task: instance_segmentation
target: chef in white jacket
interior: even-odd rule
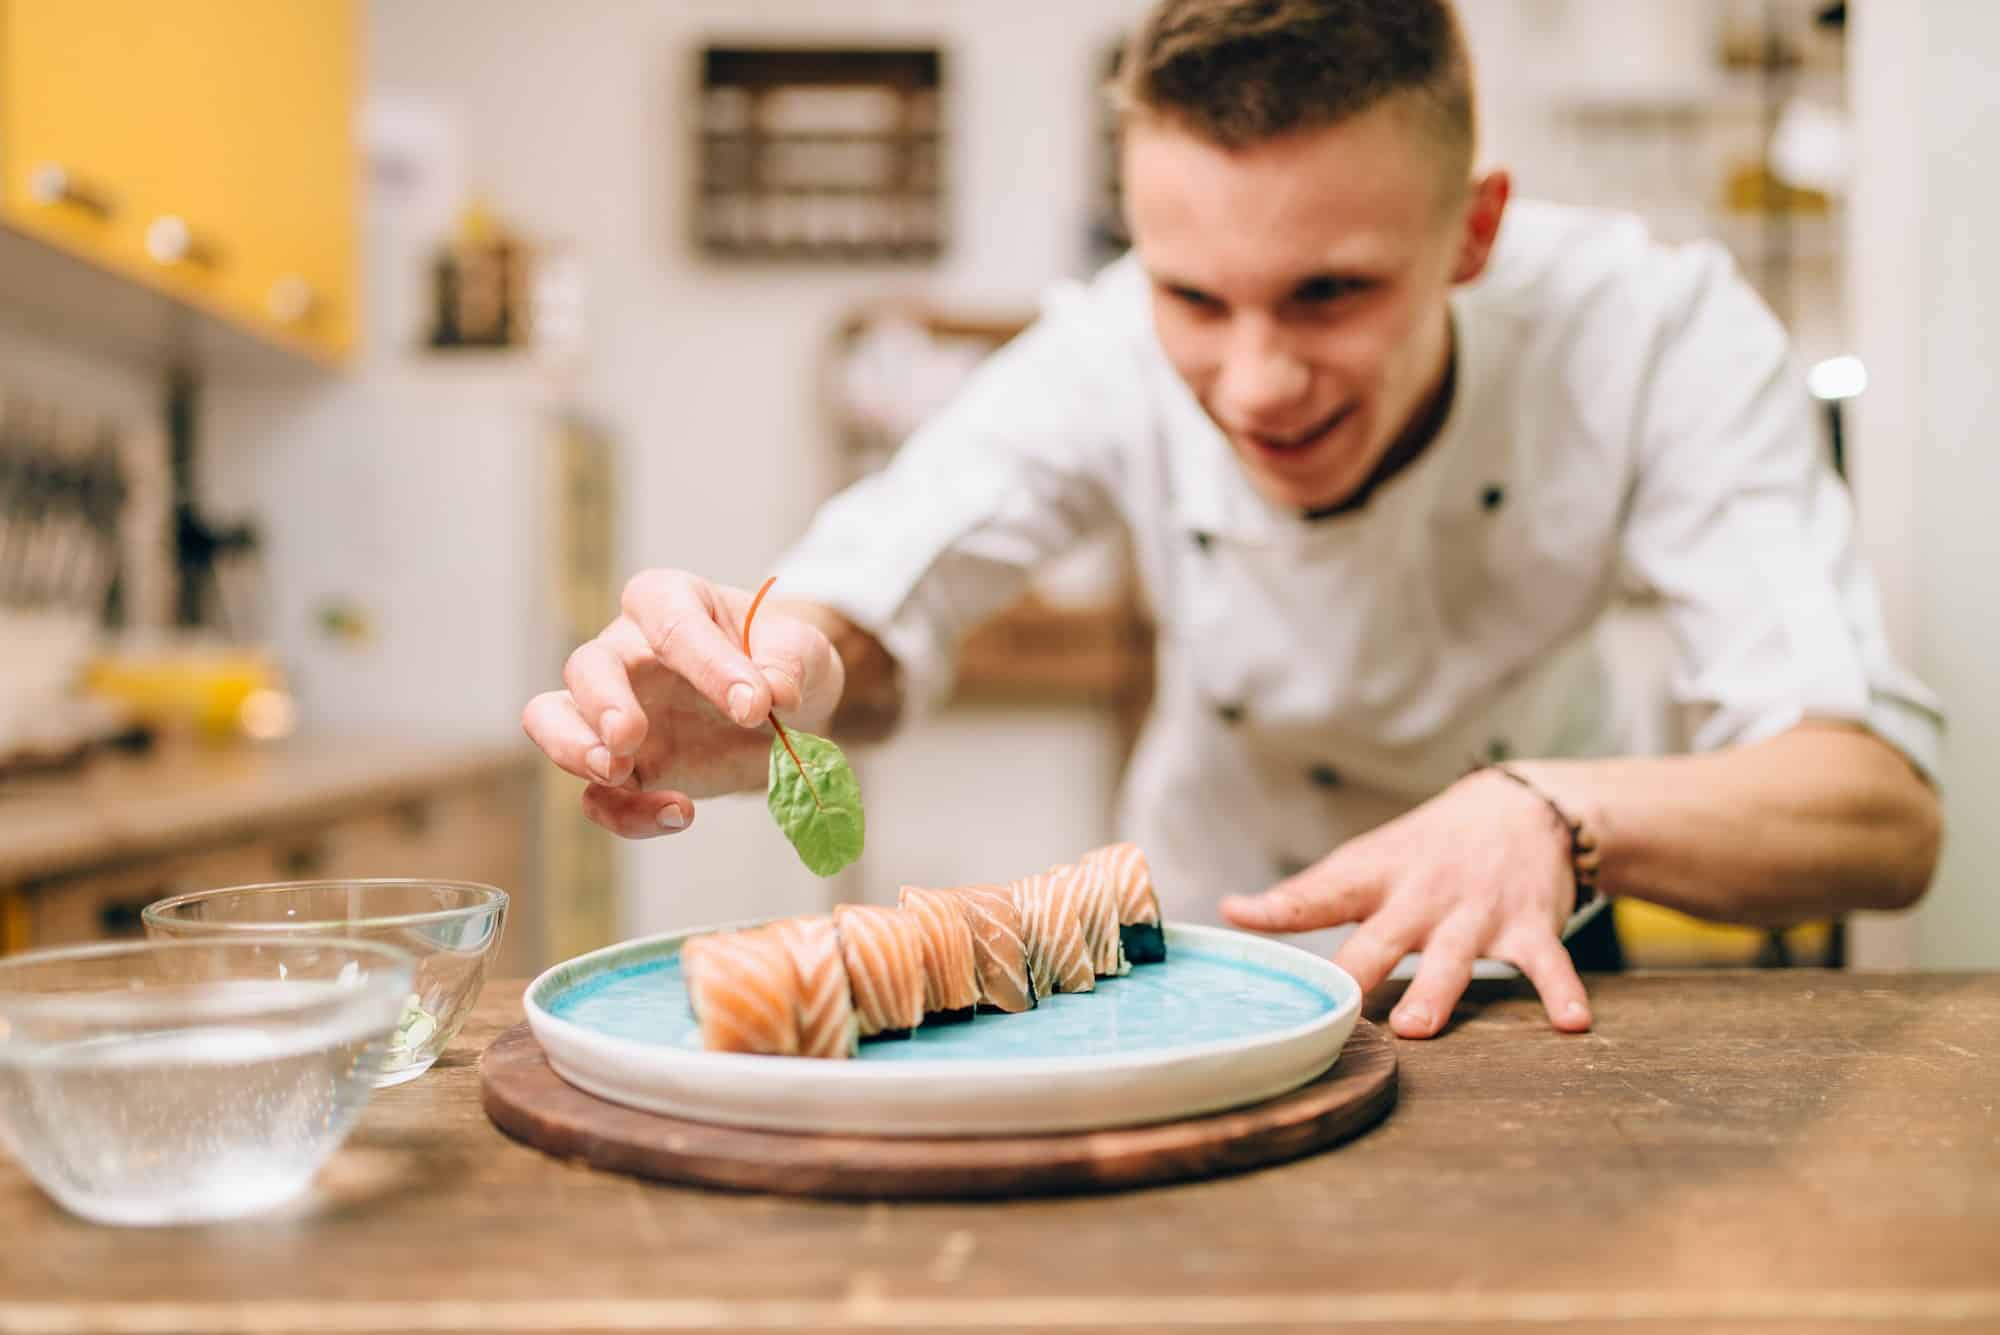
[[[1133,40],[1118,89],[1132,254],[1053,301],[885,471],[829,502],[780,568],[781,602],[757,618],[751,659],[737,645],[748,594],[679,570],[634,577],[618,620],[570,658],[565,687],[529,703],[526,730],[558,765],[590,781],[583,803],[593,820],[634,838],[687,828],[696,798],[763,785],[769,713],[845,739],[877,736],[945,696],[960,635],[1016,597],[1033,570],[1093,533],[1123,527],[1161,632],[1158,695],[1122,799],[1123,832],[1149,854],[1168,915],[1289,933],[1347,926],[1334,958],[1369,989],[1411,951],[1422,960],[1390,1019],[1407,1038],[1439,1032],[1481,957],[1514,963],[1534,982],[1557,1029],[1588,1028],[1589,1003],[1562,937],[1608,895],[1631,895],[1711,918],[1763,924],[1914,902],[1938,853],[1938,703],[1891,658],[1844,489],[1826,465],[1784,332],[1716,246],[1661,247],[1629,218],[1511,201],[1505,173],[1474,174],[1471,70],[1446,0],[1164,0]],[[1656,594],[1676,649],[1671,695],[1688,753],[1633,757],[1595,627],[1622,584]]]

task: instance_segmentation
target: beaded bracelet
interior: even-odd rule
[[[1598,897],[1597,879],[1600,865],[1600,852],[1594,834],[1587,830],[1582,820],[1574,817],[1554,798],[1531,780],[1507,764],[1496,763],[1484,767],[1494,770],[1529,791],[1546,805],[1569,836],[1570,858],[1575,894],[1572,916]]]

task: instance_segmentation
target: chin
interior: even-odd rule
[[[1303,511],[1318,510],[1337,505],[1354,495],[1366,480],[1370,468],[1357,466],[1349,457],[1332,459],[1301,476],[1286,476],[1257,465],[1259,461],[1254,453],[1239,448],[1239,464],[1244,465],[1253,485],[1266,501],[1279,508]]]
[[[1322,437],[1295,453],[1274,453],[1256,440],[1233,431],[1229,433],[1232,445],[1255,488],[1270,503],[1284,509],[1315,510],[1336,505],[1353,495],[1364,483],[1373,467],[1376,451],[1355,446],[1366,441],[1365,418],[1354,412],[1333,423]]]

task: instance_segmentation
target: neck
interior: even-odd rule
[[[1415,462],[1440,434],[1449,416],[1456,383],[1457,354],[1455,325],[1448,323],[1448,335],[1442,363],[1431,389],[1374,468],[1354,491],[1339,501],[1303,512],[1306,519],[1316,521],[1348,514],[1365,506],[1375,490]]]

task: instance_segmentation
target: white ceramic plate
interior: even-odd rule
[[[1315,1078],[1333,1064],[1357,1021],[1361,998],[1353,980],[1329,961],[1277,941],[1211,926],[1167,926],[1168,961],[1136,967],[1127,978],[1101,979],[1094,993],[1052,997],[1023,1015],[981,1014],[967,1024],[922,1026],[909,1040],[864,1042],[859,1060],[832,1061],[705,1052],[680,977],[678,948],[701,929],[628,942],[578,957],[537,977],[525,996],[529,1024],[559,1076],[589,1093],[631,1107],[706,1122],[774,1130],[895,1136],[996,1135],[1072,1131],[1168,1121],[1267,1100]]]

